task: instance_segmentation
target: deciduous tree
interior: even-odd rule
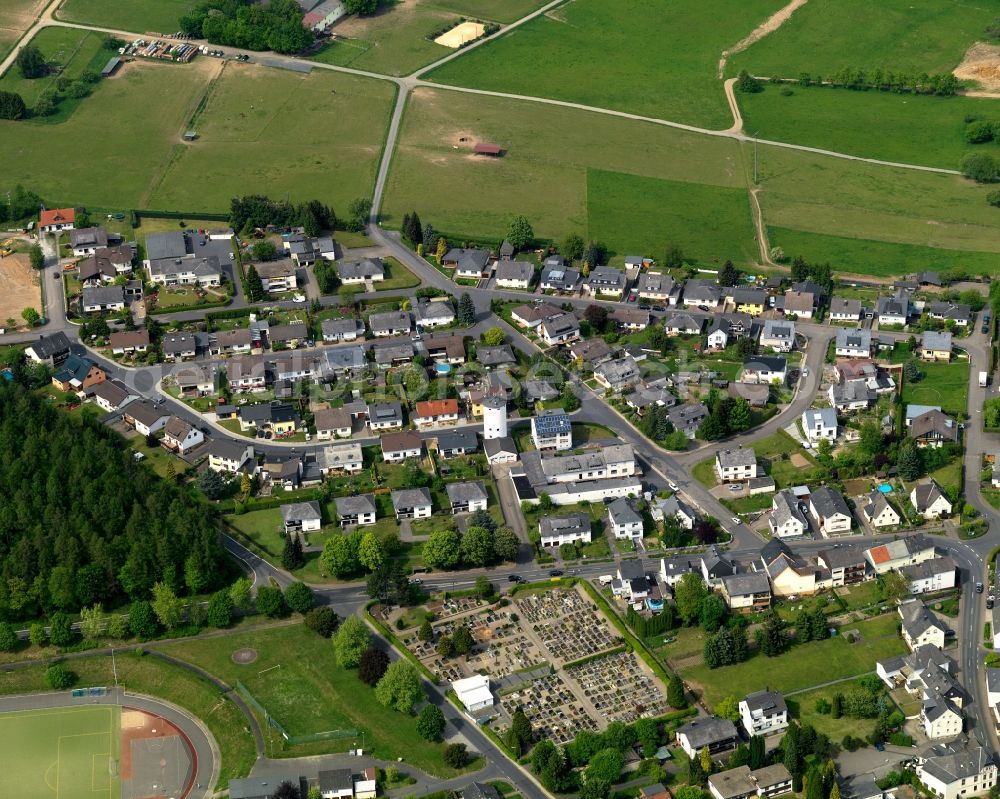
[[[522,249],[532,243],[534,236],[533,229],[527,218],[522,215],[517,215],[509,220],[506,231],[506,240],[517,250]]]
[[[440,708],[432,704],[428,704],[421,711],[418,717],[416,726],[418,734],[426,740],[431,741],[441,741],[446,725],[446,720],[444,715]]]
[[[371,641],[371,636],[367,627],[359,617],[353,615],[346,618],[339,628],[333,639],[335,654],[339,663],[346,668],[353,668],[358,665],[361,657],[368,648]]]
[[[358,676],[361,681],[373,687],[382,679],[388,669],[390,661],[388,654],[382,649],[376,646],[370,646],[363,652],[358,663]]]

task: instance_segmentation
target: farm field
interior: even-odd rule
[[[126,2],[110,2],[106,0],[64,0],[57,13],[57,19],[73,22],[84,23],[138,33],[173,33],[179,31],[179,18],[188,13],[198,4],[198,0],[130,0]]]
[[[8,329],[24,325],[20,312],[26,308],[31,307],[42,313],[40,290],[38,283],[38,273],[31,268],[28,256],[22,253],[16,253],[4,258],[0,265],[0,326]],[[15,325],[9,325],[7,319],[15,319]]]
[[[872,158],[952,169],[956,169],[966,152],[984,152],[1000,156],[1000,143],[969,145],[964,136],[966,116],[990,120],[1000,117],[1000,111],[995,100],[983,98],[915,96],[873,91],[863,92],[829,88],[767,85],[763,93],[738,95],[746,131],[758,131],[761,138],[784,141]],[[791,90],[791,95],[782,95],[783,90]]]
[[[1000,257],[995,253],[975,252],[856,238],[848,238],[768,226],[769,245],[782,247],[789,258],[801,255],[809,262],[829,262],[836,271],[841,272],[884,276],[901,275],[922,270],[944,270],[955,267],[967,269],[973,274],[994,273],[1000,269]]]
[[[500,5],[493,0],[431,0],[420,3],[426,7],[449,11],[462,16],[495,21],[501,23],[510,23],[525,16],[545,4],[545,0],[506,0]]]
[[[954,0],[930,0],[916,5],[908,0],[809,0],[779,29],[750,46],[747,50],[730,58],[727,64],[727,74],[734,75],[742,68],[758,75],[794,77],[809,71],[813,76],[830,74],[846,67],[930,73],[951,71],[962,59],[964,53],[983,33],[984,28],[997,16],[996,9],[986,4],[969,4]]]
[[[206,92],[190,120],[181,118],[178,129],[195,129],[200,137],[191,144],[176,143],[168,165],[149,192],[149,208],[216,212],[227,210],[233,195],[259,190],[294,201],[318,198],[342,215],[351,199],[370,195],[395,87],[385,82],[322,71],[309,75],[229,62]]]
[[[984,199],[989,189],[957,176],[922,172],[870,164],[760,144],[758,158],[761,190],[759,196],[766,225],[840,236],[982,252],[1000,252],[1000,240],[996,235],[997,213]],[[746,146],[752,163],[752,144]]]
[[[403,755],[408,762],[432,774],[451,777],[460,773],[445,765],[442,758],[444,745],[425,741],[416,733],[416,717],[407,717],[376,702],[373,691],[357,679],[356,671],[343,668],[336,663],[331,643],[312,632],[303,625],[293,625],[212,639],[187,641],[162,647],[163,652],[200,666],[232,685],[239,679],[292,736],[331,730],[364,729],[366,749],[370,749],[373,757],[390,760]],[[355,746],[354,737],[348,737],[309,745],[319,751],[344,751]],[[257,651],[257,660],[247,666],[232,661],[232,652],[245,646]],[[323,703],[314,701],[316,697],[324,697]]]
[[[27,106],[32,107],[42,93],[47,89],[54,86],[57,77],[76,79],[87,69],[100,72],[113,52],[103,47],[104,35],[77,29],[49,27],[41,30],[32,38],[32,44],[38,47],[49,64],[57,64],[63,69],[58,76],[54,73],[45,77],[30,79],[24,79],[16,66],[8,70],[0,80],[0,90],[19,93]],[[66,98],[61,101],[55,114],[41,118],[40,122],[52,124],[65,118],[82,101]]]
[[[744,663],[711,669],[703,664],[681,669],[684,680],[702,687],[704,700],[711,706],[730,694],[740,697],[765,685],[774,690],[785,692],[807,688],[818,683],[873,672],[875,661],[906,652],[908,648],[896,632],[897,614],[888,614],[870,620],[849,624],[839,632],[857,630],[862,638],[851,645],[842,635],[826,640],[792,647],[786,652],[775,657],[756,655]]]
[[[903,383],[902,402],[908,404],[938,405],[948,414],[966,413],[970,369],[967,361],[947,363],[920,363],[919,368],[922,375],[920,381]]]
[[[20,37],[31,25],[36,17],[46,5],[45,0],[0,0],[0,58],[4,57]]]
[[[747,191],[740,188],[730,188],[664,180],[590,168],[587,175],[588,235],[608,246],[610,252],[625,255],[626,251],[661,254],[669,243],[679,245],[687,257],[720,265],[727,259],[740,263],[752,262],[758,254]]]
[[[114,796],[121,792],[121,780],[116,769],[120,755],[121,727],[119,706],[114,705],[99,705],[56,708],[0,714],[0,741],[5,757],[4,780],[8,785],[17,785],[24,795],[44,796],[52,793],[54,783],[59,799],[83,799],[94,796]]]
[[[785,4],[780,0],[753,0],[745,4],[730,0],[684,0],[665,6],[650,5],[634,0],[579,0],[558,7],[473,52],[432,71],[427,77],[435,81],[491,90],[553,98],[715,128],[727,128],[732,121],[717,73],[720,53],[743,38]]]
[[[587,233],[588,175],[590,168],[716,187],[742,188],[745,184],[738,145],[731,141],[701,136],[649,123],[630,121],[584,111],[542,105],[525,101],[487,97],[421,88],[410,97],[388,180],[382,218],[389,227],[398,226],[403,214],[417,207],[435,228],[454,238],[503,236],[507,213],[525,213],[538,236],[560,239],[570,232]],[[502,158],[475,157],[470,151],[476,141],[499,142],[507,151]],[[650,200],[644,219],[663,210]]]

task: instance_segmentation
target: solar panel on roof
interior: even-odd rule
[[[549,275],[550,279],[559,280],[563,280],[565,277],[565,271],[561,270],[552,270]]]
[[[376,416],[384,418],[385,417],[390,417],[394,416],[394,409],[390,408],[377,408],[376,411]]]

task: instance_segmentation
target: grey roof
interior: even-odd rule
[[[398,401],[390,401],[388,402],[371,404],[367,406],[367,413],[370,422],[385,422],[392,421],[403,422],[403,417],[402,404]]]
[[[921,753],[925,759],[923,769],[943,783],[950,784],[976,775],[989,766],[995,764],[995,758],[992,752],[974,742],[956,741],[936,745]]]
[[[170,415],[170,414],[143,397],[129,403],[126,407],[126,414],[141,423],[148,426],[155,423],[159,420]]]
[[[580,328],[579,321],[573,313],[566,312],[556,315],[547,317],[543,322],[543,326],[546,333],[549,337],[563,335],[570,332],[578,332]]]
[[[905,602],[899,606],[899,611],[903,621],[903,626],[912,638],[917,638],[929,629],[936,628],[946,632],[946,626],[920,601]]]
[[[948,331],[936,331],[928,330],[923,332],[921,339],[921,348],[934,351],[950,351],[952,347],[952,333]]]
[[[927,307],[930,314],[934,317],[941,318],[946,320],[967,321],[971,318],[972,312],[969,305],[938,301],[939,302],[931,302]]]
[[[476,358],[478,362],[485,366],[495,366],[507,364],[513,364],[517,362],[509,343],[496,346],[490,346],[478,345],[476,351]]]
[[[738,287],[734,287],[726,292],[732,297],[735,304],[765,305],[768,297],[767,292],[761,289]]]
[[[810,502],[820,516],[825,519],[837,514],[843,514],[850,517],[850,511],[842,495],[837,491],[827,486],[821,486],[812,492],[810,496]]]
[[[683,295],[685,299],[694,302],[705,302],[711,304],[717,304],[721,296],[721,292],[718,286],[712,281],[700,279],[692,279],[685,282]]]
[[[351,333],[359,333],[363,332],[363,328],[359,321],[354,319],[326,319],[321,321],[321,330],[324,336],[340,336]]]
[[[603,377],[611,386],[630,385],[638,381],[641,376],[635,361],[631,356],[626,356],[620,359],[606,362],[595,367],[594,374]]]
[[[380,258],[361,258],[363,259],[348,261],[341,261],[337,266],[341,279],[368,279],[374,276],[385,276],[385,270],[384,264]]]
[[[954,419],[938,410],[931,410],[913,418],[909,430],[909,435],[917,439],[933,433],[938,437],[952,441],[957,441],[959,436],[958,427]]]
[[[340,516],[352,516],[376,513],[376,507],[373,494],[361,494],[352,496],[342,497],[335,498],[335,505]]]
[[[850,544],[845,544],[838,546],[822,550],[818,554],[828,569],[843,568],[860,565],[865,562],[864,551],[860,545]]]
[[[442,262],[455,262],[459,271],[483,271],[490,260],[490,254],[487,250],[456,248],[452,248],[443,256]]]
[[[318,772],[318,778],[319,786],[321,791],[328,791],[349,790],[353,792],[353,777],[351,769],[333,769]]]
[[[441,432],[437,434],[438,446],[439,450],[450,450],[459,449],[474,450],[478,448],[478,440],[475,432],[465,429],[454,429]]]
[[[781,341],[789,340],[794,342],[795,334],[795,327],[794,322],[787,322],[770,319],[765,320],[761,336],[761,340],[770,339]]]
[[[410,315],[408,311],[392,311],[390,312],[378,313],[372,314],[369,318],[369,325],[373,331],[403,329],[409,330],[411,321]]]
[[[919,484],[914,488],[916,503],[916,510],[921,511],[927,508],[935,502],[937,498],[943,496],[943,492],[934,480],[929,480],[928,482]]]
[[[911,581],[921,579],[926,579],[947,572],[954,572],[956,568],[956,564],[949,556],[946,555],[937,557],[915,564],[903,567],[901,570]]]
[[[293,521],[322,520],[322,512],[318,501],[306,501],[281,505],[280,510],[283,520],[286,524]]]
[[[756,452],[752,449],[740,447],[732,450],[728,449],[719,451],[716,455],[719,465],[723,468],[750,466],[756,464]]]
[[[846,348],[853,349],[862,349],[870,352],[871,344],[871,330],[853,330],[846,328],[838,328],[836,335],[836,349],[842,349]]]
[[[664,499],[658,499],[654,501],[656,505],[665,516],[674,516],[683,515],[692,520],[697,519],[697,515],[693,509],[675,495]]]
[[[534,264],[524,261],[502,261],[497,265],[496,275],[497,279],[512,280],[530,281],[534,274]]]
[[[620,289],[624,288],[625,280],[624,272],[609,266],[597,266],[592,268],[587,279],[588,284],[592,286]]]
[[[632,559],[625,559],[619,562],[618,572],[623,580],[634,580],[646,578],[646,566],[640,557]]]
[[[397,511],[429,506],[432,504],[430,491],[426,488],[418,488],[414,489],[402,489],[391,491],[391,499],[394,507]]]
[[[250,440],[242,441],[226,438],[214,438],[209,441],[207,451],[209,455],[225,460],[238,460],[245,454],[247,447],[250,446]]]
[[[844,381],[831,387],[834,402],[838,405],[864,401],[871,404],[876,398],[876,391],[869,386],[867,380],[859,378]]]
[[[64,332],[56,332],[49,335],[40,336],[39,339],[31,344],[30,348],[39,359],[47,359],[65,352],[69,352],[70,342]]]
[[[707,406],[703,403],[696,403],[694,404],[683,404],[670,409],[668,412],[668,417],[675,428],[681,429],[685,429],[691,426],[697,426],[708,414]]]
[[[798,499],[786,488],[775,494],[772,500],[773,509],[772,514],[773,524],[779,527],[793,519],[799,521],[805,530],[808,530],[808,524],[800,508]]]
[[[830,308],[831,314],[840,314],[857,316],[861,314],[862,305],[860,300],[835,297],[831,299]]]
[[[539,522],[539,529],[542,536],[559,534],[567,531],[585,533],[589,533],[591,529],[591,523],[589,515],[585,513],[577,513],[566,515],[551,515],[543,516]]]
[[[724,589],[729,596],[743,596],[751,594],[770,594],[770,583],[767,573],[763,572],[748,572],[750,573],[729,575],[721,578]]]
[[[484,440],[484,450],[489,458],[503,452],[517,455],[518,451],[515,443],[512,437],[508,436]]]
[[[84,307],[92,305],[108,305],[120,303],[124,303],[124,291],[122,286],[113,285],[108,286],[84,287],[82,291],[83,303]]]
[[[782,694],[780,692],[765,690],[760,690],[746,696],[743,700],[747,705],[750,711],[761,710],[769,711],[767,713],[783,712],[787,712],[787,706]]]
[[[743,367],[745,371],[753,371],[782,372],[786,370],[787,364],[786,359],[782,357],[766,356],[753,356],[748,358],[744,362]]]
[[[90,227],[84,228],[74,229],[70,231],[70,245],[75,248],[84,246],[93,247],[106,247],[108,242],[108,232],[102,227]]]
[[[704,746],[708,746],[717,742],[737,738],[737,731],[734,724],[731,720],[714,716],[698,717],[677,729],[677,736],[684,735],[693,749],[699,750]]]
[[[304,339],[308,337],[308,328],[304,322],[292,322],[285,325],[276,325],[269,328],[268,338],[272,341],[276,341],[280,342],[298,339]]]
[[[414,307],[416,318],[418,322],[426,320],[443,320],[455,318],[455,312],[451,300],[447,298],[437,298],[433,299],[419,298]]]
[[[700,331],[703,327],[708,317],[703,314],[694,313],[689,311],[679,310],[668,312],[664,318],[664,325],[666,329],[689,330],[695,330]]]
[[[480,481],[463,482],[449,483],[445,485],[447,495],[452,503],[463,502],[481,501],[488,499],[488,496],[484,484]]]
[[[671,294],[677,287],[676,282],[671,275],[657,273],[647,272],[640,275],[637,285],[638,293],[661,294]]]
[[[560,265],[556,266],[548,266],[542,271],[540,284],[546,285],[550,285],[565,289],[574,287],[580,282],[581,274],[580,270],[570,268]]]
[[[488,784],[478,782],[474,782],[462,789],[461,794],[462,799],[501,799],[499,793],[495,787]]]
[[[187,253],[187,241],[183,231],[169,231],[167,232],[147,234],[145,238],[145,247],[147,259],[151,261],[162,259],[174,259],[184,257]]]
[[[904,290],[899,289],[893,297],[880,297],[877,302],[877,312],[879,316],[896,316],[906,318],[909,314],[909,296]]]
[[[642,518],[633,508],[627,499],[623,497],[616,499],[607,506],[609,517],[612,523],[618,525],[632,524],[642,522]]]
[[[803,414],[810,429],[815,421],[820,421],[823,427],[837,427],[837,418],[835,409],[828,407],[822,408],[811,408],[805,411]]]
[[[96,385],[92,388],[95,397],[103,399],[111,405],[116,408],[129,396],[129,392],[119,384],[113,381],[106,381]]]
[[[1000,692],[1000,668],[986,668],[985,670],[986,682],[988,691],[992,693]]]

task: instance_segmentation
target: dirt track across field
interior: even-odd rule
[[[11,318],[15,320],[18,327],[25,325],[20,313],[25,309],[30,307],[41,313],[41,301],[38,283],[38,274],[31,269],[28,255],[17,253],[0,259],[0,327],[8,328],[7,320]]]
[[[788,20],[797,9],[805,4],[808,0],[792,0],[788,4],[770,17],[763,23],[756,28],[746,37],[730,48],[723,51],[718,66],[718,77],[723,78],[726,63],[729,56],[743,51],[765,36],[775,31]]]

